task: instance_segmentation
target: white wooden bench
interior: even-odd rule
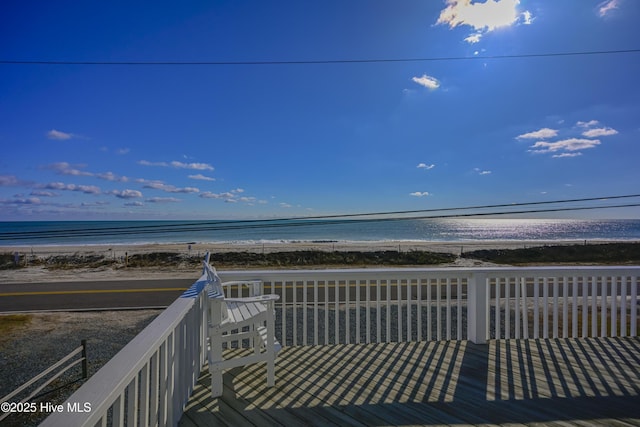
[[[223,391],[223,370],[235,367],[266,361],[267,377],[267,387],[275,386],[275,358],[281,347],[275,337],[274,303],[279,299],[279,295],[262,295],[262,283],[258,281],[236,282],[228,282],[222,283],[215,269],[205,262],[204,272],[207,276],[207,293],[209,305],[208,315],[209,355],[208,365],[211,376],[212,397],[221,396]],[[230,348],[233,342],[240,347],[247,347],[252,348],[254,352],[248,352],[244,355],[228,359],[224,359],[223,347]],[[225,297],[225,287],[228,294],[232,287],[248,287],[250,297],[229,298]]]

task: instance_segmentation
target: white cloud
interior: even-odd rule
[[[424,163],[419,163],[417,166],[418,169],[422,169],[429,170],[433,169],[435,166],[435,164],[432,164],[428,165]]]
[[[575,124],[579,127],[587,128],[598,125],[600,122],[596,120],[591,120],[587,122],[581,121],[579,121]]]
[[[48,191],[32,191],[31,194],[32,196],[45,197],[57,197],[60,195],[59,194],[54,192]]]
[[[423,74],[423,76],[421,77],[414,77],[413,76],[412,81],[431,90],[433,90],[437,89],[440,85],[440,83],[436,78]]]
[[[194,187],[189,187],[179,188],[169,184],[166,184],[160,181],[156,181],[138,180],[138,182],[144,183],[143,188],[147,188],[152,189],[159,190],[171,193],[198,193],[200,190]]]
[[[209,177],[201,174],[197,174],[195,175],[189,175],[188,178],[197,180],[210,181],[215,181],[215,178]]]
[[[410,193],[410,196],[419,197],[423,197],[430,196],[430,193],[428,192],[421,192],[417,191],[419,192],[414,192]]]
[[[137,163],[144,166],[172,167],[181,169],[204,170],[214,170],[214,167],[208,164],[204,163],[186,163],[178,161],[164,162],[152,162],[145,160],[141,160]]]
[[[18,180],[15,176],[11,175],[0,175],[0,186],[15,186],[19,184]]]
[[[53,170],[58,173],[63,175],[80,176],[92,176],[95,174],[88,172],[79,170],[73,167],[67,162],[59,162],[48,165],[47,168]],[[75,167],[84,167],[79,165]]]
[[[465,25],[473,28],[474,32],[464,39],[469,43],[475,43],[479,42],[483,35],[498,28],[511,26],[519,22],[528,25],[532,23],[534,19],[530,11],[526,11],[518,12],[518,6],[521,0],[487,0],[484,2],[475,2],[472,0],[446,0],[446,8],[442,10],[436,24],[440,24],[447,25],[451,28]]]
[[[492,173],[492,171],[488,170],[482,170],[479,168],[474,168],[474,171],[480,175],[488,175]]]
[[[145,205],[141,202],[137,201],[131,201],[133,202],[128,202],[124,204],[124,206],[137,207],[141,207]]]
[[[48,139],[59,140],[67,140],[72,138],[76,135],[73,134],[60,131],[53,129],[48,132],[47,133],[47,137]]]
[[[566,153],[556,154],[551,157],[555,158],[562,158],[577,157],[582,155],[582,153],[580,152],[575,152],[571,153]]]
[[[177,198],[171,197],[152,197],[154,198],[150,198],[146,199],[146,202],[153,203],[174,203],[179,202],[182,200]]]
[[[140,191],[136,190],[127,189],[122,191],[114,190],[109,193],[119,198],[126,199],[139,198],[143,197],[142,193]]]
[[[470,35],[463,39],[467,42],[471,44],[472,44],[480,42],[480,41],[482,37],[482,33],[478,32]],[[473,53],[475,54],[473,55],[477,55],[477,51]]]
[[[566,151],[571,152],[575,152],[587,149],[593,148],[600,144],[599,140],[584,139],[576,138],[569,138],[561,141],[553,142],[539,141],[530,147],[534,153],[553,153]]]
[[[116,182],[127,182],[130,180],[125,176],[120,176],[116,175],[111,172],[105,172],[107,173],[103,173],[95,174],[96,177],[109,181]]]
[[[210,165],[205,163],[185,163],[177,161],[172,161],[171,166],[178,168],[188,169],[199,170],[214,170],[213,166]]]
[[[620,1],[618,0],[606,0],[608,1],[604,1],[598,5],[598,13],[600,17],[604,17],[613,10],[617,9],[619,7]]]
[[[612,128],[608,127],[603,127],[605,128],[600,128],[590,129],[582,133],[583,136],[590,138],[596,137],[607,136],[618,134],[618,131]]]
[[[544,139],[554,137],[558,135],[558,131],[553,129],[547,128],[541,128],[539,130],[523,134],[516,137],[516,139]]]
[[[129,153],[130,151],[130,149],[128,148],[122,148],[120,149],[119,149],[115,152],[119,155],[124,155]]]
[[[285,208],[292,208],[293,206],[287,203],[281,202],[283,203],[279,203],[279,206]]]
[[[65,184],[61,182],[52,182],[47,184],[42,185],[41,188],[55,190],[61,190],[68,191],[81,192],[87,194],[95,194],[93,195],[101,194],[100,188],[96,186],[83,185],[69,184]]]

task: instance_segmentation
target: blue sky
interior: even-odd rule
[[[634,0],[580,0],[546,1],[519,0],[373,1],[250,1],[151,2],[3,1],[0,6],[0,61],[145,62],[257,62],[435,58],[470,58],[449,60],[347,63],[193,65],[88,65],[0,64],[0,220],[255,218],[403,210],[564,199],[638,193],[640,141],[640,53],[522,58],[517,55],[639,49],[640,3]],[[639,208],[589,212],[590,216],[639,218]]]

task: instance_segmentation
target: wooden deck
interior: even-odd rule
[[[225,390],[222,398],[211,399],[208,372],[202,374],[179,426],[242,425],[272,426],[329,425],[551,425],[640,425],[640,338],[587,338],[580,339],[524,340],[492,341],[486,345],[476,345],[466,341],[291,347],[283,348],[277,359],[275,388],[266,388],[264,364],[229,370],[224,377]]]

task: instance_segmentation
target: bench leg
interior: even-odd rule
[[[223,375],[222,369],[219,368],[219,364],[223,361],[222,355],[221,336],[218,334],[211,334],[210,339],[209,366],[209,370],[211,377],[211,383],[212,397],[215,398],[221,396],[223,392]]]

